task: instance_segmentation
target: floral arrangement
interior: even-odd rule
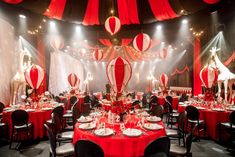
[[[116,101],[112,102],[111,107],[111,111],[112,113],[116,113],[118,115],[124,114],[126,112],[130,110],[131,106],[127,105],[129,104],[123,103],[123,102],[121,99],[120,101]]]

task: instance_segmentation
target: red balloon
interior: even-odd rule
[[[218,71],[212,67],[208,66],[204,67],[200,72],[200,78],[203,84],[206,88],[211,88],[216,82],[218,78]]]
[[[36,89],[38,89],[40,86],[45,76],[44,70],[39,66],[37,65],[33,65],[27,69],[24,74],[25,75],[25,79],[28,84],[29,84],[31,88]]]
[[[168,82],[168,76],[167,75],[163,73],[163,74],[160,75],[160,82],[162,86],[166,87]]]
[[[62,38],[58,37],[55,37],[51,39],[50,44],[52,48],[56,51],[56,50],[60,50],[63,49],[64,45],[64,42]]]
[[[122,92],[128,83],[131,77],[132,73],[132,68],[129,62],[123,58],[122,57],[118,57],[118,58],[111,60],[108,64],[106,68],[106,73],[110,83],[115,93],[119,94],[122,93]]]
[[[112,35],[116,34],[120,29],[121,28],[121,24],[119,18],[115,17],[116,16],[112,16],[108,18],[107,18],[105,22],[105,27],[106,31],[110,33]]]
[[[71,87],[75,87],[78,83],[78,86],[80,84],[80,80],[75,73],[72,73],[68,75],[68,81]]]
[[[93,53],[93,56],[94,60],[99,61],[103,58],[103,54],[101,50],[97,49],[95,49]]]
[[[147,51],[149,48],[151,44],[151,39],[148,34],[143,33],[139,33],[141,34],[136,35],[133,41],[133,45],[136,50],[139,51]]]

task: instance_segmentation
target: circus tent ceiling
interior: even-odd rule
[[[74,46],[66,40],[65,41],[63,50],[66,51],[76,58],[82,58],[92,60],[94,51],[98,48],[102,50],[103,56],[101,61],[108,61],[120,55],[130,61],[135,61],[148,60],[154,58],[164,59],[164,56],[167,56],[168,50],[159,49],[161,41],[157,38],[152,38],[152,44],[148,51],[144,53],[137,51],[133,48],[132,43],[135,36],[139,33],[144,31],[152,37],[154,33],[153,31],[157,24],[167,21],[171,22],[169,28],[164,30],[169,38],[170,39],[165,39],[169,42],[177,37],[172,37],[173,33],[168,30],[172,30],[172,25],[174,25],[174,30],[179,29],[175,25],[173,19],[178,19],[184,17],[187,15],[192,15],[209,8],[217,9],[216,7],[223,3],[223,0],[162,0],[101,0],[32,0],[3,0],[6,2],[1,2],[4,6],[20,10],[19,13],[23,10],[27,15],[31,15],[33,17],[29,23],[29,29],[34,30],[42,24],[45,16],[48,19],[55,19],[60,26],[61,24],[61,33],[65,34],[72,29],[68,25],[78,24],[87,31],[83,32],[88,39],[80,42],[80,46]],[[103,25],[108,17],[113,15],[116,16],[120,19],[122,27],[120,32],[116,35],[112,36],[106,32]],[[47,33],[48,30],[44,30],[42,29],[40,33]],[[181,40],[176,44],[181,44]],[[71,37],[63,37],[67,39]],[[176,48],[173,44],[172,48]],[[169,43],[167,46],[171,46]]]

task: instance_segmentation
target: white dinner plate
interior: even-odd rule
[[[94,134],[98,136],[103,136],[101,137],[109,136],[114,134],[114,130],[109,128],[101,128],[103,129],[98,129],[94,131]]]
[[[76,120],[81,123],[85,123],[92,122],[94,120],[90,117],[86,117],[82,116],[78,119]]]
[[[147,117],[146,120],[149,122],[157,122],[161,121],[161,118],[159,117],[153,116],[149,116],[151,117]]]
[[[211,110],[215,111],[219,111],[220,112],[224,111],[224,109],[218,108],[214,108]]]
[[[79,125],[79,129],[85,130],[89,130],[94,129],[96,128],[96,124],[94,123],[84,123]]]
[[[122,133],[127,136],[132,137],[137,137],[142,135],[142,131],[138,129],[129,128],[125,130],[122,132]]]
[[[146,129],[151,130],[158,130],[163,129],[163,126],[159,125],[160,124],[150,123],[146,123],[142,126]]]

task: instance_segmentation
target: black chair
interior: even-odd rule
[[[78,98],[75,96],[71,96],[69,100],[70,105],[71,107],[76,103],[78,102]]]
[[[177,123],[178,125],[177,129],[166,129],[166,135],[172,139],[178,139],[179,143],[180,146],[181,137],[183,140],[184,147],[185,145],[184,140],[185,136],[187,133],[188,132],[186,127],[187,119],[187,114],[185,111],[180,113],[178,118],[177,119]]]
[[[142,101],[142,107],[147,107],[148,104],[147,99],[147,98],[146,94],[144,94],[141,101]]]
[[[185,146],[181,146],[176,144],[171,144],[170,149],[170,155],[173,156],[183,156],[192,157],[191,147],[192,143],[192,139],[193,137],[192,133],[188,133],[184,139],[185,141]]]
[[[235,132],[235,111],[234,111],[230,113],[229,118],[229,122],[227,122],[219,123],[219,139],[221,142],[222,129],[229,133],[231,136],[229,142],[233,142],[231,141],[235,139],[235,134],[234,136]]]
[[[85,103],[85,102],[81,104],[80,109],[81,114],[85,116],[88,116],[91,110],[91,103]]]
[[[156,139],[150,143],[149,143],[145,149],[144,153],[144,157],[168,157],[169,155],[170,145],[170,141],[169,137],[165,136],[167,137],[161,137],[157,139]]]
[[[23,140],[19,136],[24,133],[27,136],[24,136],[28,139],[33,139],[33,125],[32,123],[28,123],[29,116],[27,112],[24,110],[17,110],[13,111],[11,116],[12,120],[12,130],[10,142],[9,148],[11,149],[12,144],[14,141],[18,142]],[[20,145],[18,145],[17,148],[18,149]]]
[[[171,103],[168,101],[166,101],[164,105],[164,110],[166,110],[166,118],[167,126],[171,125],[171,129],[172,127],[172,125],[176,124],[178,116],[179,116],[179,113],[177,113],[173,112],[173,109]]]
[[[74,154],[74,147],[72,143],[67,143],[58,147],[57,148],[56,140],[56,136],[51,128],[46,124],[44,124],[45,127],[48,133],[50,145],[50,157],[63,156],[73,156]]]
[[[132,104],[132,105],[131,109],[140,108],[140,101],[139,100],[135,100]]]
[[[3,109],[5,108],[5,106],[1,101],[0,104],[0,121],[1,121]]]
[[[63,123],[63,120],[64,108],[63,106],[59,106],[55,107],[52,111],[52,113],[57,113],[58,115],[59,116],[60,116],[61,123]],[[47,124],[51,124],[52,123],[52,119],[46,121]]]
[[[55,96],[55,98],[54,98],[56,102],[60,103],[61,101],[60,97],[59,96]]]
[[[158,102],[158,97],[154,95],[150,97],[149,107],[151,110],[152,104],[157,104]]]
[[[91,103],[91,99],[89,95],[86,95],[84,98],[84,103]]]
[[[185,110],[187,113],[187,125],[186,123],[187,128],[192,128],[190,129],[193,130],[196,128],[197,128],[198,138],[200,142],[200,133],[203,129],[204,133],[204,138],[206,135],[206,126],[204,122],[204,120],[200,120],[199,118],[200,114],[198,110],[195,106],[190,106],[192,105],[188,106],[187,106]],[[189,126],[190,123],[190,127]]]
[[[95,143],[91,141],[87,140],[78,140],[75,145],[75,157],[104,157],[104,153],[101,147]]]
[[[162,105],[157,105],[159,104],[155,105],[154,105],[156,107],[153,107],[153,105],[152,106],[152,109],[150,109],[150,114],[153,116],[155,116],[163,118],[163,115],[164,109]]]

